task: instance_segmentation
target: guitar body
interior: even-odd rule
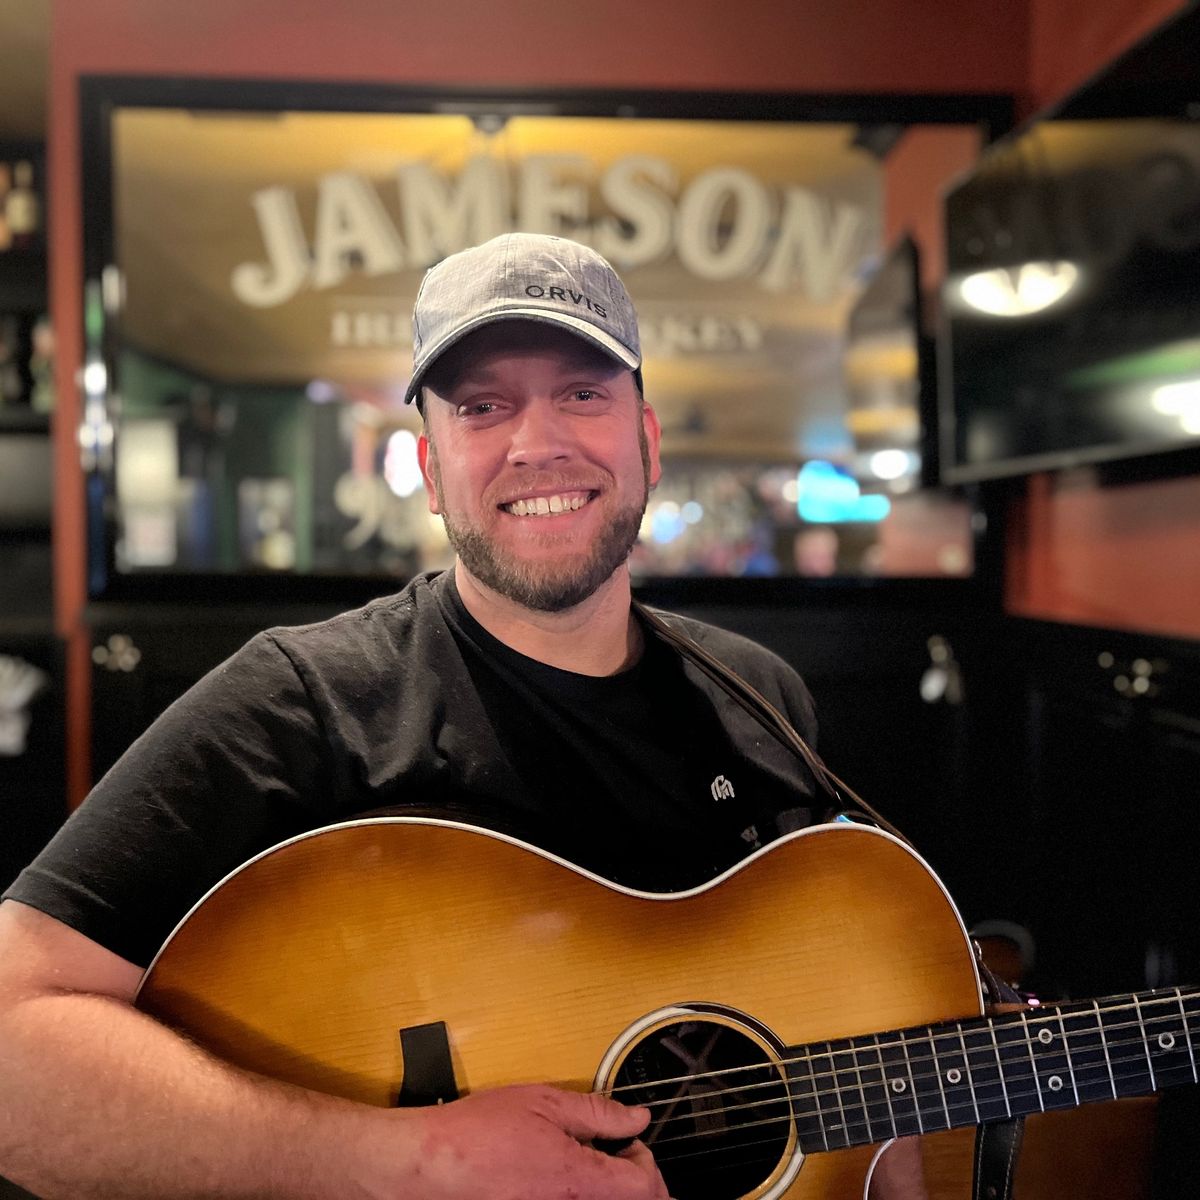
[[[980,1014],[981,996],[968,936],[943,887],[919,858],[886,833],[840,824],[804,830],[768,847],[719,880],[691,893],[656,898],[618,888],[521,843],[455,823],[389,817],[331,827],[270,850],[219,884],[176,931],[143,979],[137,1005],[231,1062],[281,1080],[375,1105],[394,1105],[407,1075],[399,1031],[443,1022],[459,1094],[512,1083],[547,1082],[585,1091],[636,1077],[654,1034],[700,1030],[697,1048],[728,1028],[730,1039],[769,1054],[776,1043],[796,1045]],[[730,1186],[674,1184],[678,1199],[748,1197],[835,1200],[862,1197],[873,1147],[800,1156],[792,1143],[768,1145],[760,1178],[733,1174]],[[973,1129],[933,1135],[922,1143],[935,1200],[969,1196]]]

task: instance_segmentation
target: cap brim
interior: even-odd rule
[[[413,402],[423,384],[426,376],[443,354],[469,334],[483,327],[504,321],[521,320],[555,325],[570,330],[593,344],[631,371],[637,371],[641,365],[641,359],[616,339],[593,324],[570,314],[531,308],[509,308],[485,314],[457,328],[429,351],[411,377],[404,397],[405,403]]]

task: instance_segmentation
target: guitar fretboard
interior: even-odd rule
[[[1148,1094],[1174,1085],[1198,1082],[1196,1032],[1200,1030],[1200,988],[1164,989],[1093,1001],[1044,1006],[995,1017],[919,1027],[787,1049],[787,1080],[802,1151],[813,1153],[1125,1097]]]

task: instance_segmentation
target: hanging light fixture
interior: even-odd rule
[[[1041,312],[1059,303],[1077,287],[1081,274],[1077,264],[1065,260],[1028,262],[1010,267],[988,269],[970,274],[959,282],[959,293],[964,303],[979,312],[998,317],[1021,317]]]

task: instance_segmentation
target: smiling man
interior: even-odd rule
[[[449,258],[427,273],[415,307],[415,369],[408,391],[425,415],[420,454],[432,511],[441,514],[458,556],[454,571],[417,577],[397,594],[317,625],[265,631],[179,699],[125,755],[0,904],[0,1172],[51,1197],[355,1197],[364,1200],[663,1200],[667,1191],[648,1151],[636,1140],[614,1155],[591,1147],[598,1138],[625,1144],[646,1126],[647,1111],[548,1087],[503,1088],[432,1108],[381,1110],[266,1081],[210,1057],[132,1006],[144,967],[188,908],[231,869],[283,838],[371,811],[424,809],[515,833],[624,885],[671,891],[705,882],[766,841],[812,820],[815,789],[809,770],[680,653],[632,603],[628,557],[659,470],[659,422],[643,397],[636,315],[620,279],[594,251],[563,239],[514,233]],[[668,623],[738,671],[811,739],[813,720],[808,691],[787,664],[745,639],[678,616]]]
[[[514,234],[452,257],[428,273],[420,291],[414,323],[415,365],[408,396],[425,393],[426,436],[420,451],[434,512],[440,512],[459,559],[459,582],[468,577],[525,609],[555,613],[587,601],[600,587],[620,587],[651,488],[658,482],[660,429],[654,411],[643,402],[636,314],[623,286],[603,259],[583,246],[561,239]],[[441,457],[454,464],[452,475],[442,476]],[[463,304],[472,286],[480,292]]]
[[[632,374],[570,332],[521,319],[472,332],[445,354],[425,386],[426,433],[418,448],[434,512],[440,513],[458,558],[457,581],[476,603],[485,603],[488,593],[529,611],[560,614],[614,588],[628,597],[626,562],[637,536],[650,487],[658,481],[659,425],[652,409],[643,403]]]

